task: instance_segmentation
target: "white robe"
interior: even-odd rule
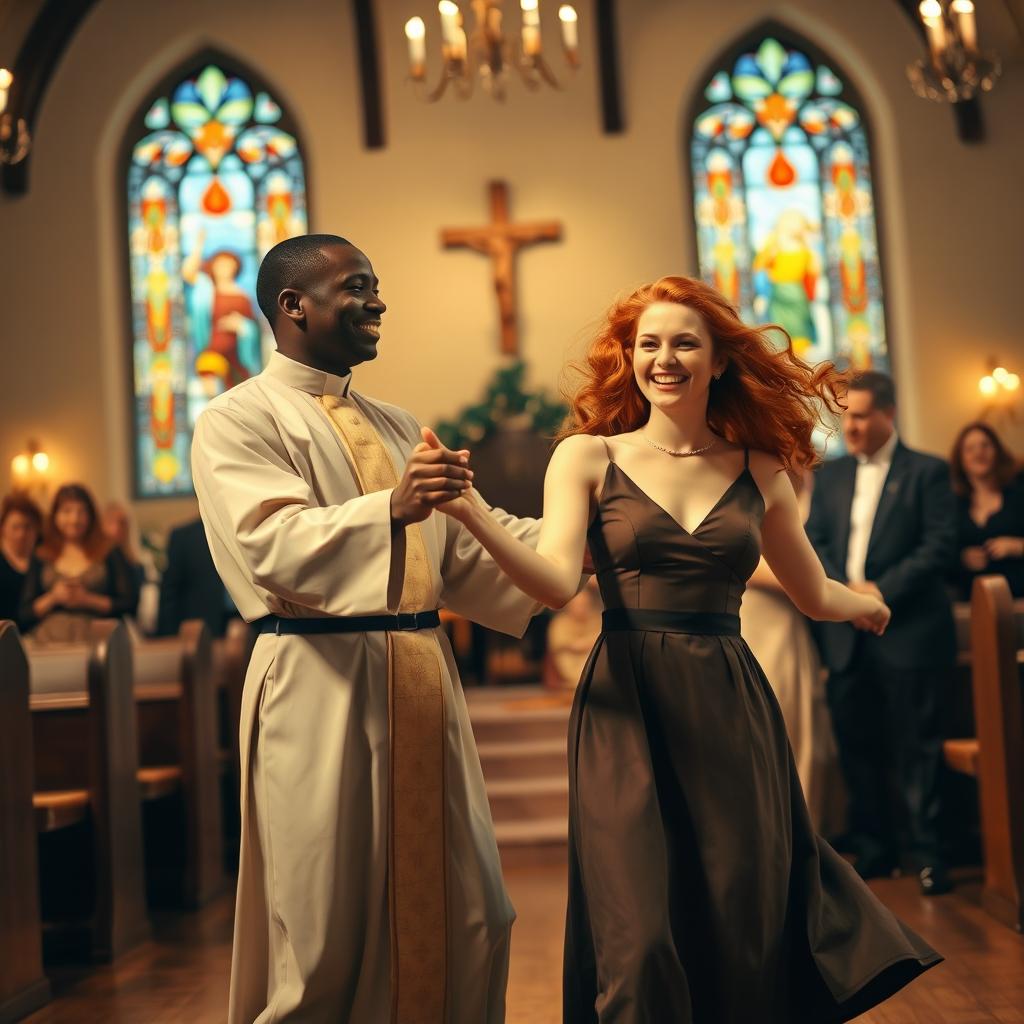
[[[390,944],[387,892],[388,707],[385,633],[260,636],[246,677],[241,716],[242,831],[229,1012],[230,1023],[386,1024],[391,1015]],[[191,468],[215,565],[242,616],[249,621],[273,613],[288,617],[377,615],[396,611],[404,571],[403,545],[392,545],[389,490],[361,495],[342,442],[318,401],[318,395],[348,395],[378,432],[400,475],[411,450],[420,440],[418,423],[407,412],[349,391],[350,380],[318,371],[275,353],[264,371],[213,400],[196,423]],[[505,891],[481,769],[457,672],[446,637],[435,631],[445,676],[448,938],[448,1024],[498,1024],[503,1021],[510,928],[515,915]],[[512,586],[472,536],[453,519],[436,512],[421,525],[433,579],[433,607],[445,606],[486,626],[521,635],[537,606]],[[538,523],[501,517],[519,537],[535,544]]]

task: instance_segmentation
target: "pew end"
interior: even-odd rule
[[[0,621],[0,950],[0,1024],[21,1019],[46,1004],[50,997],[50,985],[43,973],[38,876],[37,836],[33,824],[33,751],[29,694],[29,667],[16,625],[7,619]]]
[[[979,798],[984,848],[985,877],[982,895],[982,905],[995,918],[1019,931],[1024,930],[1024,705],[1020,670],[1024,616],[1024,603],[1015,606],[1006,579],[1000,576],[981,576],[974,581],[972,593],[971,636],[973,671],[973,696],[977,729]]]
[[[137,776],[137,745],[130,641],[123,623],[103,619],[91,624],[88,645],[26,645],[30,670],[35,779],[33,801],[43,880],[44,913],[43,936],[48,954],[76,953],[84,940],[90,960],[109,961],[147,937],[150,932],[144,897],[140,811]],[[91,867],[91,889],[83,896],[81,866]]]

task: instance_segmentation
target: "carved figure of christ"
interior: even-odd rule
[[[467,247],[490,257],[493,265],[494,285],[498,301],[501,330],[501,353],[515,356],[519,355],[518,326],[516,314],[515,255],[523,246],[542,241],[552,241],[561,239],[562,225],[556,221],[517,224],[509,223],[508,204],[508,184],[502,181],[489,182],[491,209],[491,223],[485,227],[443,229],[442,242],[446,248]]]

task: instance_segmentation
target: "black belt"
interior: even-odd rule
[[[635,631],[672,632],[705,635],[740,635],[740,621],[738,615],[712,612],[680,612],[665,610],[620,608],[604,610],[603,617],[603,631]]]
[[[291,634],[305,635],[389,631],[414,631],[439,627],[440,617],[437,610],[423,612],[388,615],[334,617],[288,618],[271,615],[254,621],[252,625],[258,633]]]

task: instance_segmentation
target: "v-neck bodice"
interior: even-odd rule
[[[618,464],[610,460],[593,522],[587,534],[605,608],[661,609],[678,612],[716,612],[738,614],[744,587],[759,561],[764,501],[748,466],[734,480],[692,533],[683,528],[671,515],[640,488]]]

